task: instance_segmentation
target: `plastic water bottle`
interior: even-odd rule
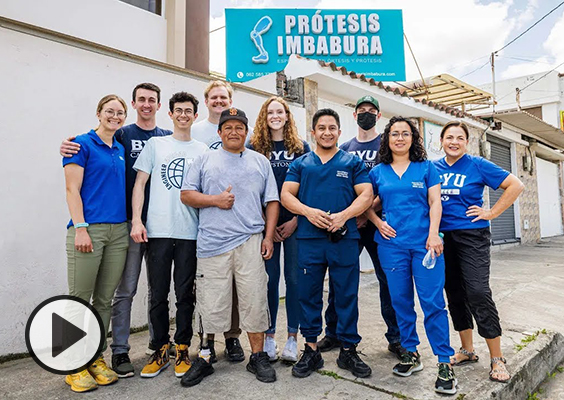
[[[433,269],[435,266],[436,262],[436,258],[435,253],[433,249],[429,249],[427,253],[422,262],[422,264],[425,268],[429,269]],[[444,236],[444,234],[442,233],[438,233],[441,239],[441,241]]]

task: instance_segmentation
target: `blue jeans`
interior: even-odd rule
[[[112,342],[110,346],[113,354],[119,354],[128,353],[130,349],[128,341],[130,335],[132,302],[137,291],[139,278],[142,266],[142,261],[147,247],[147,243],[135,243],[131,237],[129,237],[129,246],[124,270],[119,284],[116,290],[112,306],[111,325],[112,323]],[[154,336],[153,329],[149,316],[150,299],[150,289],[148,293],[147,316],[148,324],[151,342]],[[131,231],[131,224],[128,222],[129,232]]]
[[[414,289],[414,283],[424,316],[424,324],[427,337],[433,351],[440,363],[448,363],[454,352],[450,344],[448,316],[443,292],[445,281],[445,265],[443,255],[437,257],[434,269],[428,269],[422,265],[422,261],[428,251],[424,248],[418,249],[403,249],[396,246],[379,244],[378,249],[380,261],[388,279],[392,303],[395,310],[401,334],[401,342],[403,347],[409,351],[415,352],[420,342],[416,330],[416,323],[417,315],[415,310]]]
[[[365,247],[369,255],[373,264],[376,276],[379,282],[379,292],[381,312],[382,317],[387,326],[387,330],[385,336],[389,343],[400,343],[400,332],[396,318],[396,314],[392,305],[388,283],[386,276],[381,266],[378,256],[378,245],[374,240],[374,235],[376,228],[372,223],[368,222],[368,225],[364,228],[358,229],[361,236],[359,243],[359,254]],[[336,334],[337,316],[335,312],[333,286],[330,278],[329,286],[328,306],[325,313],[325,319],[326,327],[325,331],[327,336],[335,338]]]
[[[270,326],[266,333],[271,334],[275,333],[277,316],[279,305],[279,289],[280,273],[281,245],[284,244],[284,274],[286,286],[286,295],[285,299],[287,318],[288,333],[297,333],[300,320],[300,310],[297,287],[298,285],[298,267],[297,263],[298,251],[298,242],[296,238],[296,231],[293,234],[282,242],[275,242],[273,256],[265,262],[268,279],[268,304],[270,312]]]

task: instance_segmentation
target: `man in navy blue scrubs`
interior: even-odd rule
[[[358,99],[353,115],[358,125],[358,133],[356,137],[342,144],[341,149],[357,156],[364,162],[368,172],[379,163],[378,151],[380,147],[381,137],[376,130],[376,122],[381,117],[379,101],[372,96],[367,95]],[[376,226],[363,215],[357,217],[357,226],[360,236],[360,253],[365,247],[370,257],[379,283],[381,314],[387,326],[387,331],[385,336],[389,343],[388,350],[393,353],[400,359],[402,354],[405,350],[401,345],[400,334],[395,312],[392,305],[386,276],[379,262],[377,244],[374,240]],[[321,352],[328,351],[340,346],[336,334],[337,316],[335,312],[332,284],[330,281],[328,304],[325,314],[325,337],[318,342],[318,347]]]
[[[337,315],[336,335],[341,344],[341,349],[337,363],[339,367],[350,370],[357,377],[368,377],[372,369],[361,360],[356,351],[356,345],[362,340],[357,331],[358,315],[359,262],[359,235],[355,218],[371,206],[373,193],[364,163],[357,157],[339,149],[336,144],[341,133],[339,115],[331,109],[321,109],[314,114],[312,125],[312,134],[317,144],[315,151],[308,153],[294,161],[289,168],[281,194],[282,204],[291,212],[298,215],[297,237],[299,250],[298,267],[303,273],[299,281],[298,293],[302,315],[300,330],[306,341],[305,350],[292,372],[294,376],[303,378],[322,367],[324,362],[317,347],[317,337],[322,331],[323,285],[327,268],[333,285],[335,310]]]

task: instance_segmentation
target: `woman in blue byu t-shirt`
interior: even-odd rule
[[[416,330],[416,313],[414,307],[414,283],[425,318],[424,323],[426,333],[434,354],[438,357],[439,366],[435,389],[439,393],[456,394],[456,380],[449,361],[454,352],[449,343],[449,325],[443,292],[445,277],[444,272],[443,247],[439,232],[441,213],[440,178],[432,162],[426,160],[426,153],[416,126],[409,120],[402,117],[393,117],[385,128],[379,152],[381,163],[372,169],[369,174],[375,193],[381,201],[384,221],[373,212],[369,212],[370,220],[379,228],[375,234],[380,262],[388,280],[391,298],[400,330],[401,344],[407,351],[402,357],[402,361],[393,368],[394,374],[407,377],[423,368],[417,348],[420,342]],[[428,251],[432,251],[436,262],[434,268],[426,268],[422,262]]]
[[[297,261],[297,241],[295,232],[297,227],[297,217],[281,206],[279,218],[275,234],[274,252],[272,258],[266,261],[266,268],[269,279],[268,284],[268,300],[270,312],[271,326],[266,332],[264,350],[272,361],[277,360],[277,346],[274,339],[279,301],[279,290],[281,245],[284,244],[284,274],[286,286],[286,295],[285,300],[287,316],[288,338],[281,356],[283,360],[297,362],[297,336],[300,310],[297,291],[298,278]],[[281,97],[271,97],[262,106],[256,121],[253,135],[250,140],[250,148],[266,156],[270,161],[278,187],[278,192],[280,192],[290,165],[295,159],[310,151],[309,145],[298,136],[298,132],[291,112],[286,102]]]
[[[491,362],[490,379],[502,382],[508,381],[510,376],[506,368],[500,345],[501,329],[499,318],[489,285],[490,265],[490,236],[489,221],[497,217],[513,204],[524,187],[519,179],[486,159],[466,154],[469,137],[468,127],[463,122],[453,121],[445,125],[441,132],[441,144],[447,156],[434,162],[442,180],[442,199],[443,211],[440,229],[444,234],[446,273],[446,290],[451,316],[455,330],[459,332],[462,347],[451,359],[452,366],[479,361],[474,351],[472,334],[474,317],[478,327],[478,333],[485,338],[490,352]],[[483,208],[483,194],[485,185],[495,190],[500,187],[505,190],[501,197],[491,209]]]
[[[111,313],[112,300],[123,271],[129,241],[126,219],[124,147],[114,139],[115,132],[122,127],[126,117],[127,107],[123,99],[115,95],[107,95],[99,101],[97,109],[98,128],[87,133],[76,137],[75,141],[81,145],[81,151],[69,158],[63,158],[63,162],[66,184],[66,196],[71,218],[68,227],[66,245],[68,264],[68,278],[69,294],[91,303],[100,316],[104,326],[104,339],[107,335]],[[107,385],[117,381],[118,377],[106,364],[101,354],[98,359],[86,369],[77,373],[68,375],[65,380],[76,393],[96,389],[98,385]],[[83,327],[82,321],[77,321],[76,325]],[[107,347],[105,339],[102,351]]]

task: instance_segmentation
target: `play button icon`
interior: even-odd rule
[[[52,358],[56,357],[88,334],[55,313],[52,313],[52,327],[53,331],[52,340]]]
[[[64,375],[77,372],[89,365],[98,357],[101,352],[104,341],[104,331],[101,319],[95,309],[87,302],[76,297],[63,295],[53,297],[42,302],[32,313],[28,320],[25,333],[26,343],[29,353],[39,366],[53,373]]]

